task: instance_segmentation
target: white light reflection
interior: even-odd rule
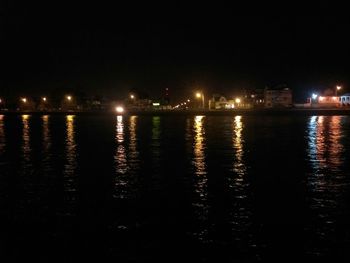
[[[116,141],[117,145],[115,157],[116,167],[116,172],[119,174],[125,174],[127,170],[127,163],[126,150],[124,144],[125,139],[124,136],[124,129],[123,116],[117,116],[116,135]],[[125,184],[121,182],[120,184]]]
[[[309,227],[322,239],[326,236],[332,236],[336,230],[337,219],[341,210],[339,206],[342,202],[345,190],[349,186],[349,182],[344,173],[344,159],[345,161],[344,147],[341,141],[344,136],[342,124],[342,116],[314,116],[309,119],[307,135],[308,146],[307,150],[311,171],[308,175],[308,185],[310,193],[310,207],[314,214],[313,225]],[[316,254],[324,253],[318,247],[312,247],[309,250]]]
[[[125,138],[124,123],[123,116],[119,115],[117,117],[115,141],[116,143],[116,150],[114,158],[115,164],[116,173],[115,182],[115,192],[114,197],[119,199],[120,198],[122,199],[127,197],[128,193],[128,179],[126,176],[128,169],[126,152],[125,143]]]
[[[330,184],[334,181],[336,173],[342,173],[342,167],[344,160],[344,156],[342,156],[344,149],[344,147],[340,141],[343,136],[341,124],[341,116],[323,117],[325,116],[314,116],[310,118],[308,129],[308,155],[311,166],[313,170],[312,176],[313,180],[311,181],[313,186],[315,187],[314,190],[319,191],[330,189],[331,185]],[[333,177],[329,177],[333,173]]]

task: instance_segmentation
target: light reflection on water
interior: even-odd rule
[[[116,150],[114,158],[115,162],[116,175],[115,180],[115,189],[116,193],[115,193],[114,197],[119,198],[125,198],[128,193],[128,178],[126,174],[128,170],[127,159],[125,144],[125,140],[124,125],[123,116],[119,115],[117,117],[115,141],[116,141]]]
[[[131,116],[129,119],[129,138],[128,155],[129,171],[131,179],[130,188],[134,193],[137,192],[138,187],[137,183],[138,177],[138,173],[140,170],[140,161],[138,148],[137,125],[137,121],[138,117],[136,116]]]
[[[341,242],[337,235],[342,232],[349,237],[349,230],[338,222],[342,218],[349,219],[349,209],[346,197],[349,192],[349,182],[348,155],[349,117],[333,116],[303,117],[294,122],[282,122],[278,117],[266,118],[269,125],[261,125],[262,121],[252,117],[241,116],[220,118],[199,116],[187,118],[186,127],[174,123],[159,117],[118,117],[108,120],[109,130],[106,134],[114,145],[101,145],[107,148],[109,158],[114,157],[115,164],[109,164],[112,171],[108,172],[109,178],[114,178],[116,198],[134,197],[132,202],[115,202],[118,208],[122,207],[126,222],[144,221],[142,217],[151,214],[152,226],[142,225],[147,233],[153,233],[155,224],[168,216],[161,217],[163,212],[173,207],[168,201],[176,202],[176,212],[181,220],[173,220],[179,232],[193,233],[192,241],[218,246],[236,247],[238,251],[251,249],[252,242],[256,242],[258,253],[266,248],[274,253],[280,247],[269,241],[272,232],[259,232],[265,222],[255,210],[260,205],[262,213],[271,213],[270,206],[255,199],[259,190],[265,195],[277,185],[273,183],[277,178],[268,176],[271,170],[281,169],[283,176],[293,178],[306,190],[300,205],[304,205],[301,217],[306,218],[300,226],[292,227],[306,235],[297,240],[303,246],[302,253],[322,254],[336,243],[345,246],[350,243]],[[52,174],[61,174],[63,168],[63,186],[55,180],[44,180],[39,176],[28,176],[26,180],[19,176],[9,176],[18,186],[20,209],[13,209],[13,215],[26,221],[39,222],[41,216],[51,217],[52,211],[56,211],[55,202],[47,201],[40,188],[46,189],[54,200],[65,198],[65,211],[71,211],[77,203],[77,179],[81,170],[78,165],[85,166],[84,162],[77,162],[77,156],[81,148],[76,146],[76,133],[81,139],[79,118],[69,114],[62,123],[62,117],[48,116],[41,117],[26,115],[14,118],[12,122],[0,115],[0,155],[4,153],[6,142],[6,164],[0,174],[7,169],[15,175],[22,174],[46,175],[45,168],[59,169]],[[295,129],[295,133],[280,133],[272,143],[284,145],[280,148],[274,146],[269,153],[262,142],[266,136],[273,141],[275,132],[283,123],[285,129]],[[146,209],[150,202],[159,199],[159,193],[153,188],[163,188],[161,194],[166,198],[156,207],[158,212]],[[255,166],[256,158],[262,158],[260,162],[271,160],[263,155],[268,153],[273,155],[284,154],[274,163]],[[294,205],[294,195],[298,195],[292,184],[287,183],[283,185],[291,195],[290,204]],[[121,211],[105,202],[100,210],[114,211],[116,218]],[[86,188],[98,197],[104,195],[104,188],[95,188]],[[284,164],[302,165],[291,172],[283,171]],[[40,233],[55,233],[54,223]],[[127,243],[134,239],[134,235],[125,233]],[[179,140],[167,135],[175,130]],[[146,207],[144,212],[133,214],[140,207]],[[94,145],[104,141],[94,136]],[[228,237],[219,239],[217,234],[227,233]],[[148,239],[155,243],[159,241],[156,235]],[[6,176],[1,177],[1,185],[6,185]],[[168,151],[168,147],[178,147],[179,151]],[[134,184],[136,178],[147,178],[138,182],[139,186]],[[283,226],[264,229],[284,230]],[[32,196],[23,193],[27,186]],[[94,206],[90,199],[83,205]],[[294,145],[300,141],[305,143],[302,147]],[[100,213],[92,214],[93,219],[100,217]],[[52,206],[50,213],[45,210],[47,206]],[[180,182],[172,185],[174,178]],[[280,196],[271,196],[273,201]],[[95,158],[106,158],[95,154]],[[34,200],[30,206],[29,197]],[[40,166],[39,161],[47,162]],[[174,188],[167,192],[169,186]],[[30,217],[31,210],[35,216]],[[213,130],[211,125],[217,125]]]
[[[232,149],[234,154],[233,169],[233,178],[229,179],[230,184],[229,186],[234,193],[234,207],[231,213],[231,218],[233,225],[233,229],[236,241],[249,238],[245,234],[249,225],[251,224],[251,216],[252,212],[250,209],[248,197],[249,189],[248,190],[249,184],[247,180],[247,168],[245,163],[244,154],[244,142],[243,133],[244,125],[242,120],[242,116],[235,116],[233,123],[232,144]]]
[[[77,166],[77,162],[76,158],[77,154],[76,150],[75,129],[75,115],[66,115],[66,127],[65,150],[65,161],[63,173],[64,184],[65,200],[69,203],[75,203],[77,196],[77,176],[76,172]]]
[[[137,120],[137,116],[131,116],[129,120],[129,161],[131,166],[130,168],[134,170],[137,170],[139,165],[139,161],[138,156],[139,158],[139,153],[137,149],[137,136],[136,132]]]
[[[0,157],[1,159],[3,152],[4,154],[6,142],[5,140],[4,123],[4,115],[0,115]]]
[[[308,180],[310,206],[316,218],[312,227],[320,240],[328,239],[333,235],[337,225],[337,216],[342,209],[339,208],[340,201],[348,186],[349,182],[345,177],[343,169],[344,163],[344,147],[341,141],[344,135],[344,127],[342,127],[342,116],[314,116],[309,118],[307,135],[308,143],[307,153],[312,171],[309,175]],[[318,249],[311,253],[320,254],[326,252]]]
[[[50,170],[51,168],[49,167],[50,163],[49,164],[50,155],[51,139],[50,131],[49,126],[49,115],[43,115],[42,118],[43,140],[43,159],[42,161],[46,164],[44,168],[46,170]]]
[[[160,149],[159,149],[161,145],[160,142],[161,131],[160,126],[160,118],[159,116],[156,116],[152,117],[152,142],[151,144],[153,152],[152,150],[152,152],[154,159],[155,163],[156,162],[159,160],[160,156]]]
[[[23,126],[22,135],[22,146],[23,160],[24,162],[23,167],[26,169],[23,169],[23,172],[26,172],[31,165],[30,160],[31,155],[30,138],[30,128],[29,121],[30,115],[22,115],[22,128]]]
[[[237,172],[238,177],[236,181],[238,184],[238,186],[243,182],[244,178],[243,178],[246,172],[246,167],[243,161],[243,156],[244,152],[243,145],[244,142],[242,133],[243,131],[243,127],[242,116],[236,116],[234,119],[233,131],[234,131],[232,140],[233,142],[233,148],[235,155],[235,160],[233,166],[233,170],[236,174]]]
[[[115,157],[116,165],[116,170],[118,174],[125,174],[127,170],[127,163],[126,150],[124,145],[125,141],[124,127],[123,116],[117,116],[116,134],[116,138],[117,148]]]
[[[207,175],[207,171],[205,157],[206,142],[205,141],[205,130],[203,126],[205,116],[195,116],[194,121],[192,135],[193,133],[193,157],[192,164],[194,167],[194,190],[196,194],[193,204],[196,214],[200,222],[199,223],[200,226],[198,232],[193,234],[203,241],[208,239],[208,226],[206,226],[206,221],[208,217],[209,208],[208,204]]]
[[[115,179],[115,190],[114,197],[122,199],[129,197],[137,191],[137,187],[135,184],[137,177],[137,173],[139,169],[139,154],[137,146],[137,135],[136,131],[137,127],[137,116],[129,116],[126,120],[129,120],[129,125],[125,120],[126,117],[121,116],[117,116],[117,122],[115,130],[116,131],[115,136],[116,148],[114,157],[116,174]],[[128,137],[127,131],[129,131],[129,135]]]
[[[161,146],[161,118],[158,116],[153,116],[152,119],[152,128],[151,143],[150,147],[151,151],[151,162],[152,174],[151,172],[152,179],[151,177],[152,183],[152,190],[157,191],[161,187],[161,183],[160,181],[162,180],[160,168],[161,168],[161,153],[162,155]]]
[[[204,176],[206,175],[205,152],[204,154],[205,144],[205,132],[203,126],[204,116],[196,116],[194,120],[194,143],[193,148],[194,156],[193,163],[196,169],[195,170],[195,174],[198,176],[203,176],[205,181],[200,182],[198,192],[202,198],[206,195],[202,191],[204,184],[205,186],[206,179]]]
[[[343,154],[344,148],[340,141],[343,137],[341,123],[341,116],[324,117],[322,116],[318,117],[314,116],[309,119],[308,134],[308,156],[313,172],[310,178],[309,183],[313,192],[327,192],[331,191],[338,192],[341,185],[333,183],[337,178],[342,176],[341,168],[343,164],[344,160]]]

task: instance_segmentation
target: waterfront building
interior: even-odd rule
[[[260,108],[264,107],[265,103],[265,98],[264,89],[255,89],[247,94],[245,97],[244,102],[245,100],[245,105],[250,105],[250,107],[259,108]]]
[[[264,92],[264,97],[265,107],[268,108],[282,108],[291,107],[293,106],[292,101],[292,90],[286,87],[283,87],[279,88],[273,88],[275,89],[266,88]]]
[[[328,108],[332,108],[339,107],[339,96],[319,96],[316,101],[316,104],[313,100],[312,105],[314,107]]]
[[[340,106],[350,106],[350,93],[345,93],[347,94],[342,94],[344,95],[340,96],[339,100]]]
[[[152,100],[148,99],[143,99],[135,98],[131,100],[129,99],[125,102],[127,109],[132,110],[141,111],[145,110],[149,110],[152,109]]]
[[[212,98],[209,101],[209,109],[227,109],[229,104],[228,103],[227,99],[223,96],[219,94],[213,94]]]

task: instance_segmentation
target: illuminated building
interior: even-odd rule
[[[341,95],[339,101],[341,106],[350,106],[350,93],[345,93],[347,94],[343,94],[342,97]]]

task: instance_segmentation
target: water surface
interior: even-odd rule
[[[122,261],[144,261],[148,259],[180,260],[185,258],[198,261],[219,260],[254,262],[267,259],[350,259],[350,166],[350,117],[346,116],[178,116],[52,116],[25,115],[10,116],[0,115],[0,179],[1,255],[17,260],[24,255],[49,260],[55,259],[110,258]]]

